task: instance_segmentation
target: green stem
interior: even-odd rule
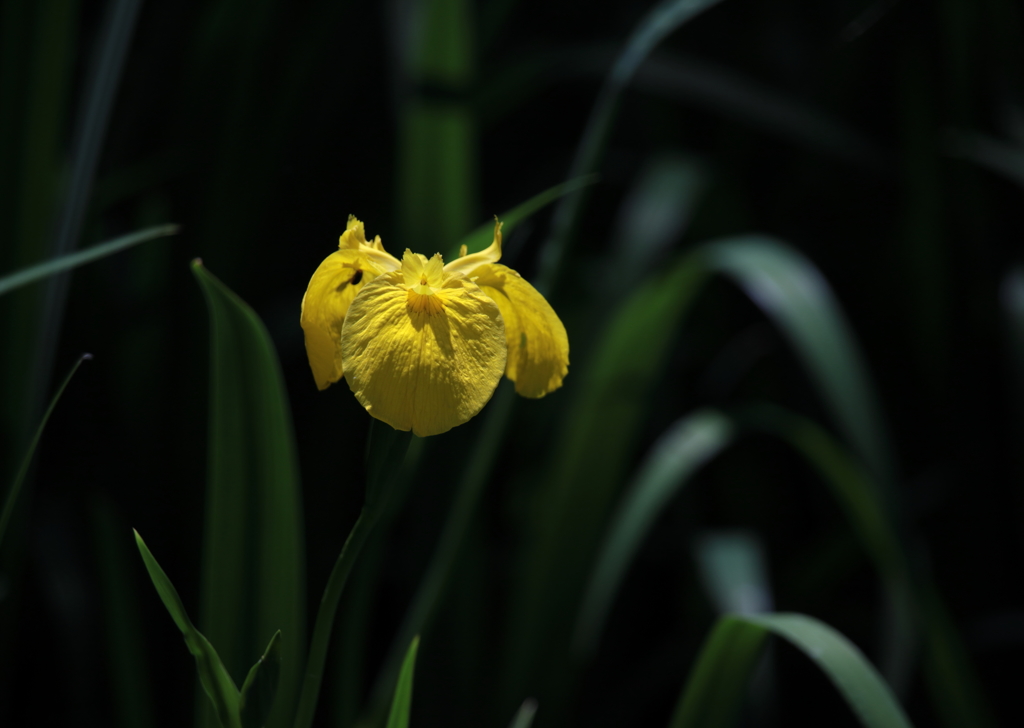
[[[504,381],[491,402],[487,418],[472,456],[460,481],[458,492],[429,566],[390,650],[388,657],[375,683],[371,705],[372,714],[383,714],[392,693],[405,652],[413,638],[424,631],[443,595],[466,533],[475,513],[504,436],[515,399],[515,390]]]
[[[376,420],[371,420],[367,449],[367,483],[365,504],[345,543],[328,580],[318,611],[295,721],[294,728],[310,728],[314,718],[333,626],[342,592],[355,563],[374,526],[386,509],[392,492],[403,473],[402,465],[411,440],[411,433],[397,431]]]
[[[295,728],[310,728],[314,717],[333,625],[342,592],[358,556],[374,526],[385,508],[386,498],[377,498],[364,506],[344,545],[328,580],[317,615],[304,681],[294,724]]]

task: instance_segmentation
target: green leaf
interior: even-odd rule
[[[578,146],[568,178],[573,179],[596,173],[615,120],[621,95],[632,79],[638,68],[656,46],[670,34],[700,13],[717,4],[721,0],[663,0],[648,12],[632,32],[609,74],[597,98]],[[583,209],[584,193],[566,196],[555,210],[551,234],[541,251],[541,270],[535,285],[545,295],[553,287],[570,241]]]
[[[503,224],[503,235],[507,235],[523,220],[565,195],[597,182],[597,175],[587,175],[555,185],[541,192],[497,217]],[[458,256],[461,246],[465,245],[468,253],[478,252],[489,246],[493,239],[494,223],[488,222],[478,227],[450,249],[449,254],[446,259],[453,260]]]
[[[401,100],[398,128],[398,161],[397,172],[400,245],[412,247],[428,255],[445,249],[469,230],[478,208],[479,164],[476,111],[468,99],[476,65],[472,3],[467,0],[421,0],[416,4],[417,22],[409,26],[402,49],[401,68],[412,88],[437,88],[446,90],[442,97],[416,92],[408,94]]]
[[[54,395],[37,428],[5,499],[3,510],[0,516],[0,545],[3,541],[3,538],[31,464],[33,456],[49,418],[65,389],[82,362],[92,358],[90,354],[83,354],[75,363]]]
[[[196,629],[188,616],[175,588],[147,547],[139,533],[135,531],[135,539],[145,565],[155,587],[167,610],[184,637],[187,647],[195,658],[200,681],[211,701],[222,728],[241,728],[239,713],[239,694],[236,686],[224,666],[217,652],[205,636]]]
[[[677,421],[659,438],[644,461],[613,517],[592,570],[589,585],[582,602],[575,634],[576,649],[584,653],[592,652],[619,586],[639,546],[668,502],[684,487],[694,473],[729,444],[733,435],[733,427],[726,417],[713,410],[701,410]]]
[[[61,256],[0,277],[0,295],[56,274],[100,259],[143,242],[175,234],[180,230],[177,225],[162,225],[152,227],[99,244],[78,252]]]
[[[730,615],[720,619],[705,645],[691,674],[670,724],[670,728],[710,728],[733,725],[740,704],[744,686],[767,634],[771,633],[787,640],[817,664],[835,686],[865,728],[910,728],[910,724],[889,688],[856,646],[838,632],[822,622],[802,614],[771,614],[767,615]]]
[[[281,631],[276,631],[261,658],[250,670],[240,692],[240,715],[243,728],[262,728],[265,724],[274,703],[280,679],[281,655],[280,643]]]
[[[532,505],[536,533],[525,554],[520,586],[515,589],[508,631],[510,652],[506,687],[508,699],[522,695],[533,675],[542,670],[564,671],[545,658],[551,644],[572,638],[583,589],[610,508],[641,435],[652,392],[663,368],[681,317],[703,284],[708,271],[690,256],[676,263],[670,270],[638,288],[614,314],[574,385],[576,390],[552,447],[553,461]]]
[[[279,692],[267,725],[280,727],[290,722],[301,676],[305,629],[305,588],[299,479],[289,408],[277,356],[268,333],[255,312],[198,262],[191,267],[206,299],[211,317],[211,368],[208,473],[201,600],[201,625],[220,649],[224,662],[239,681],[246,668],[263,652],[266,636],[279,630],[290,637],[281,644],[281,674]]]
[[[766,631],[738,617],[726,616],[719,619],[705,643],[693,667],[670,724],[670,728],[707,728],[728,727],[734,725],[739,714],[747,682],[761,652],[766,635]]]
[[[387,723],[385,728],[408,728],[412,699],[414,672],[419,643],[419,635],[412,640],[407,652],[400,671]]]
[[[708,269],[729,276],[775,324],[786,337],[816,385],[826,405],[853,449],[883,486],[891,485],[893,474],[884,426],[864,362],[851,330],[828,284],[814,265],[796,250],[774,239],[757,236],[745,236],[708,243],[697,252]]]

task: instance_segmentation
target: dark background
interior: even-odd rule
[[[148,1],[141,7],[96,170],[78,248],[162,221],[181,224],[181,232],[74,271],[52,372],[32,369],[42,285],[0,299],[4,414],[0,470],[9,481],[37,423],[30,382],[41,378],[49,393],[80,352],[91,352],[51,419],[4,551],[0,590],[0,725],[126,725],[111,678],[107,562],[119,557],[130,575],[154,726],[183,725],[193,715],[194,667],[132,549],[129,526],[141,530],[191,609],[197,604],[205,473],[209,335],[205,306],[187,264],[195,257],[258,311],[277,346],[292,407],[303,483],[310,612],[361,503],[366,417],[342,383],[320,394],[309,372],[297,316],[307,281],[355,213],[390,251],[446,252],[461,234],[566,178],[602,80],[649,3],[495,2],[471,4],[471,72],[443,82],[415,70],[406,57],[404,28],[416,28],[415,3]],[[638,280],[616,274],[614,248],[624,244],[619,211],[651,164],[666,160],[698,170],[703,190],[689,224],[661,257],[642,262],[650,276],[673,254],[715,237],[750,232],[773,234],[808,255],[832,287],[851,323],[879,395],[898,463],[900,512],[915,534],[913,559],[933,577],[999,726],[1024,721],[1019,694],[1024,637],[1019,374],[1005,280],[1019,260],[1024,218],[1019,186],[986,166],[1011,168],[1024,137],[1024,8],[1011,0],[723,1],[662,42],[625,93],[566,264],[550,300],[568,326],[573,363],[564,389],[539,402],[520,401],[451,590],[420,651],[413,719],[415,725],[505,725],[517,704],[500,695],[501,649],[517,555],[529,537],[530,499],[571,399],[586,396],[580,377],[613,303],[627,297]],[[692,538],[707,529],[748,528],[764,545],[777,610],[815,614],[875,656],[880,602],[878,579],[839,509],[801,458],[767,438],[749,437],[711,464],[658,522],[623,586],[598,656],[554,696],[539,672],[517,688],[540,699],[539,725],[664,725],[714,614],[692,562]],[[0,270],[5,272],[44,259],[106,2],[4,0],[2,16]],[[715,280],[685,319],[649,407],[632,463],[675,418],[700,406],[771,400],[832,426],[814,388],[784,339],[736,287]],[[364,694],[430,558],[461,467],[479,429],[479,419],[430,442],[405,502],[376,552],[381,564],[355,694]],[[422,222],[401,192],[402,124],[415,103],[449,105],[470,114],[473,128],[466,213]],[[786,645],[776,648],[777,695],[767,711],[744,716],[750,725],[854,724],[853,716],[812,665]],[[551,224],[549,207],[517,227],[508,240],[508,262],[530,279]],[[923,658],[900,695],[915,725],[946,725],[925,688]],[[320,725],[349,725],[354,710],[333,686],[334,666],[321,699]],[[37,103],[33,74],[50,63],[52,106]]]

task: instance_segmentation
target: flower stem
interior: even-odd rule
[[[333,626],[342,593],[354,565],[373,528],[386,508],[392,487],[411,438],[409,433],[394,431],[374,420],[371,425],[367,456],[368,481],[366,491],[366,502],[344,545],[327,582],[317,615],[302,688],[293,728],[310,728],[314,718]]]

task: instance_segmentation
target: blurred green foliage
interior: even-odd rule
[[[814,655],[784,616],[719,614],[744,604],[811,615],[853,641],[880,670],[915,726],[1020,725],[1024,716],[1015,685],[1024,653],[1024,549],[1021,247],[1024,140],[1024,9],[1012,0],[614,3],[406,0],[377,3],[249,1],[4,0],[0,8],[0,276],[155,224],[178,223],[183,231],[0,297],[0,495],[6,497],[60,377],[84,350],[93,354],[50,417],[0,549],[0,725],[161,727],[190,724],[199,700],[192,663],[131,545],[132,526],[145,536],[238,685],[279,628],[284,693],[291,702],[323,587],[365,499],[367,417],[343,383],[318,393],[308,369],[297,315],[307,280],[355,213],[392,253],[449,251],[504,210],[517,210],[504,259],[543,288],[568,329],[573,360],[564,388],[538,401],[516,399],[504,384],[480,416],[449,434],[416,442],[394,470],[398,485],[343,594],[314,726],[385,725],[392,700],[416,682],[410,725],[522,725],[669,725],[685,686],[719,670],[733,679],[708,711],[752,725],[853,725],[859,718],[806,655],[782,643],[759,652],[767,628]],[[658,486],[663,496],[630,537],[609,537],[630,513],[631,488],[662,462],[674,423],[710,416],[739,432]],[[729,607],[706,570],[735,568],[700,556],[722,534],[765,555],[718,577],[735,591]],[[578,621],[590,578],[604,578],[603,622]],[[708,649],[729,639],[742,643],[732,664]],[[550,207],[516,207],[550,189]],[[575,631],[589,634],[591,650],[573,651]],[[212,274],[188,272],[198,255]],[[595,577],[609,558],[616,578]],[[217,460],[234,446],[241,463]],[[212,338],[202,292],[213,305]]]

